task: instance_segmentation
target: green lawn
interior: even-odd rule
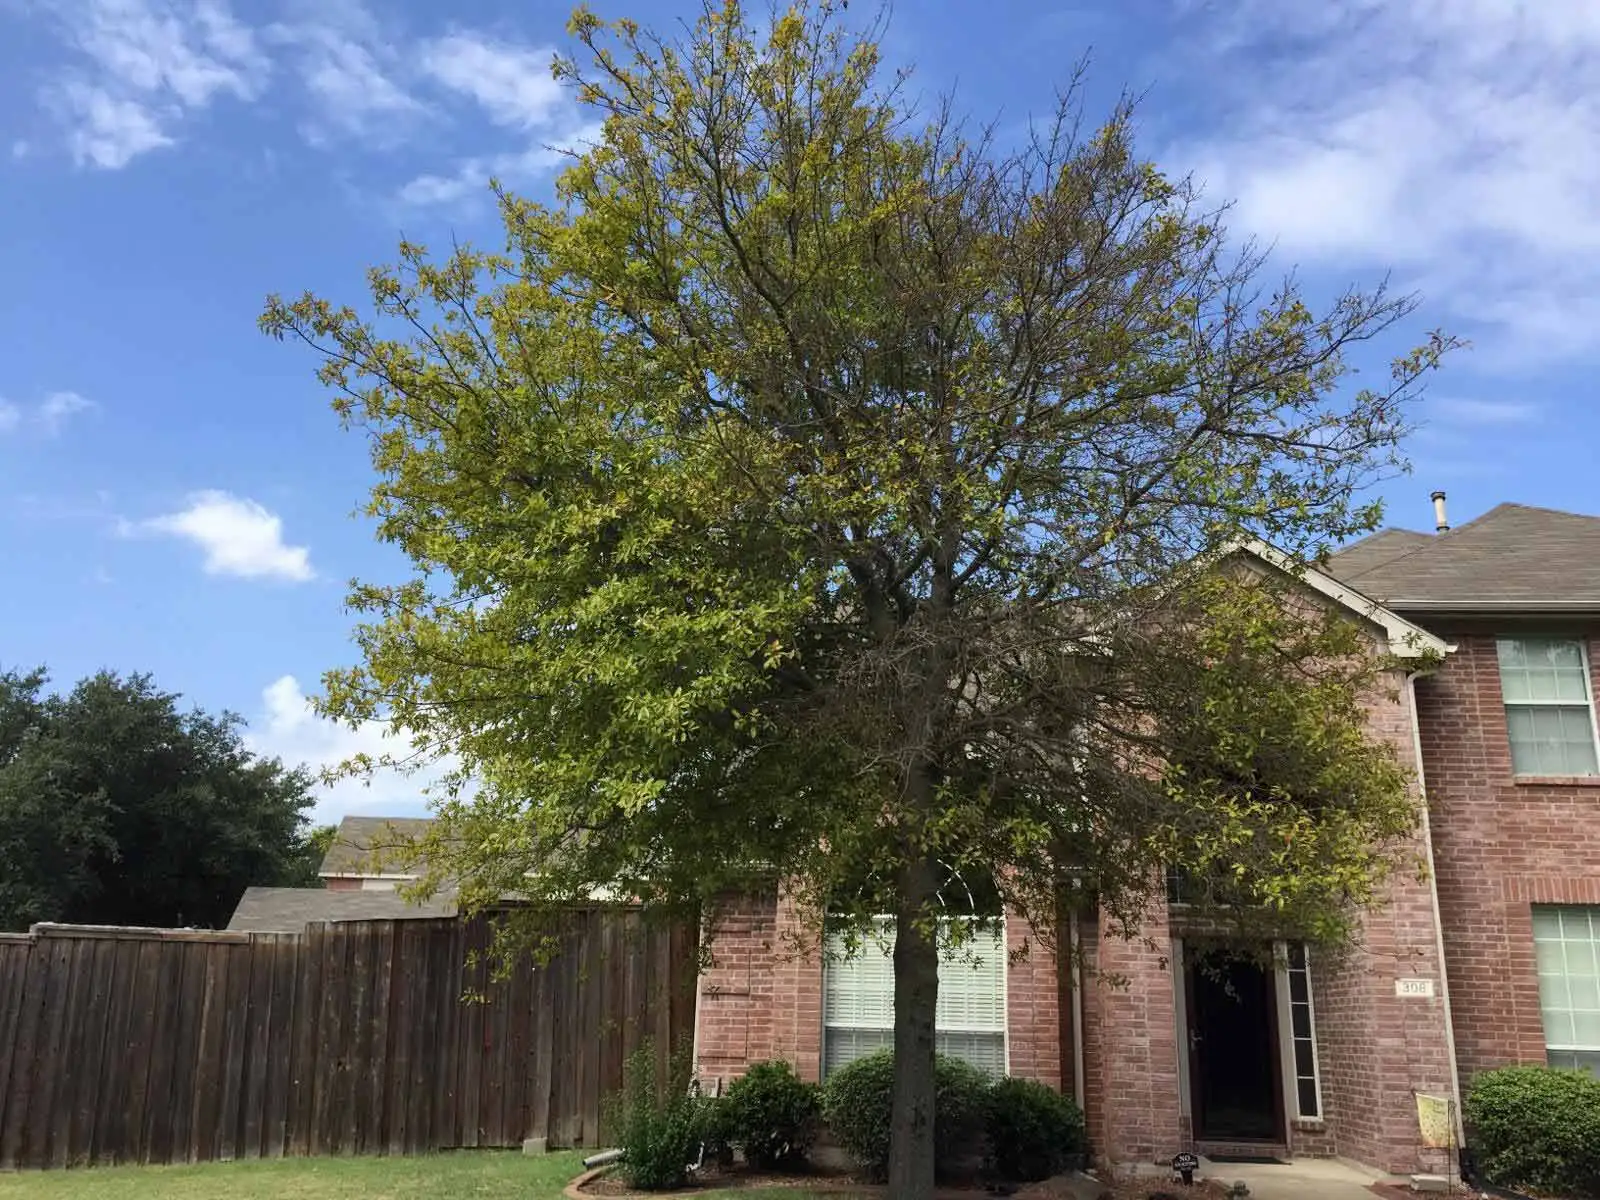
[[[514,1152],[468,1151],[409,1158],[308,1158],[159,1167],[120,1167],[0,1174],[0,1200],[460,1200],[482,1197],[553,1200],[581,1169],[580,1154],[567,1152],[531,1158]]]

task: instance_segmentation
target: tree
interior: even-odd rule
[[[323,711],[350,722],[387,715],[425,754],[457,752],[424,853],[433,879],[456,882],[468,908],[513,892],[552,906],[613,886],[662,911],[686,911],[757,879],[781,879],[819,918],[895,917],[894,1195],[929,1195],[939,890],[953,875],[986,881],[1048,937],[1062,889],[1093,898],[1133,934],[1168,865],[1229,875],[1238,894],[1332,939],[1376,888],[1412,822],[1403,771],[1362,733],[1359,699],[1382,681],[1358,628],[1297,604],[1291,579],[1232,569],[1225,553],[1242,538],[1265,537],[1300,563],[1379,519],[1360,488],[1397,463],[1406,402],[1451,343],[1439,335],[1400,359],[1381,390],[1349,389],[1347,352],[1410,315],[1412,298],[1352,291],[1315,315],[1290,279],[1265,289],[1261,255],[1228,249],[1220,215],[1134,153],[1127,105],[1087,131],[1075,95],[1014,155],[940,111],[921,123],[900,111],[870,37],[852,37],[825,2],[782,13],[762,35],[734,2],[711,8],[677,44],[579,11],[570,26],[589,59],[556,66],[604,119],[603,134],[563,175],[553,208],[502,194],[506,252],[461,248],[440,264],[414,243],[371,277],[371,317],[313,296],[267,302],[263,329],[316,346],[342,419],[369,432],[377,477],[368,512],[417,569],[406,583],[355,587],[362,665],[327,676]]]
[[[225,926],[246,886],[314,883],[316,871],[303,827],[305,811],[312,802],[310,776],[248,752],[241,742],[238,717],[179,711],[177,696],[157,690],[149,676],[102,673],[83,680],[67,695],[44,696],[47,675],[42,671],[0,673],[0,862],[0,929],[23,930],[36,921],[163,926]]]

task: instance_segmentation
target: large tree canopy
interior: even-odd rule
[[[159,691],[147,675],[95,674],[64,695],[43,695],[47,678],[43,671],[0,673],[0,927],[19,931],[38,921],[125,925],[222,927],[247,885],[313,885],[320,858],[307,839],[304,816],[312,801],[310,776],[250,753],[241,743],[238,718],[180,711],[176,696]]]
[[[268,302],[263,328],[317,346],[340,413],[371,436],[377,530],[416,564],[410,582],[356,587],[361,665],[329,676],[325,711],[351,722],[386,714],[423,750],[461,757],[426,856],[472,903],[513,893],[553,904],[617,886],[663,909],[707,901],[756,877],[785,879],[814,909],[896,917],[895,1195],[929,1191],[938,889],[951,872],[987,875],[1047,936],[1065,878],[1132,929],[1161,883],[1161,863],[1227,873],[1254,901],[1331,936],[1372,889],[1412,819],[1402,770],[1361,732],[1361,701],[1378,679],[1362,630],[1287,602],[1288,576],[1195,570],[1246,537],[1265,537],[1299,562],[1378,520],[1359,489],[1396,462],[1406,402],[1449,343],[1439,337],[1400,359],[1378,390],[1348,387],[1348,352],[1412,313],[1410,298],[1353,291],[1314,313],[1290,279],[1268,287],[1259,255],[1229,248],[1219,214],[1135,153],[1127,109],[1086,130],[1073,96],[1014,154],[950,117],[908,117],[870,39],[851,37],[826,4],[791,10],[760,32],[729,2],[671,44],[579,11],[571,27],[587,55],[557,67],[604,119],[602,136],[562,175],[553,207],[502,195],[505,253],[462,248],[442,263],[403,243],[398,266],[373,272],[369,316],[313,296]]]

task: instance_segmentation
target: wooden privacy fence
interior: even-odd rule
[[[520,961],[507,979],[494,980],[486,962],[467,963],[469,952],[489,945],[486,923],[427,919],[310,925],[303,936],[38,925],[29,935],[0,935],[0,1168],[127,1162],[157,1163],[331,1153],[411,1153],[451,1147],[510,1147],[538,1137],[555,1146],[597,1144],[603,1099],[621,1085],[623,1059],[647,1036],[665,1048],[692,1031],[696,959],[693,931],[645,924],[636,912],[598,910],[567,913],[553,930],[560,948],[544,967]]]

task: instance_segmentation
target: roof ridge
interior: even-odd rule
[[[1600,515],[1574,512],[1570,510],[1557,509],[1547,506],[1525,504],[1518,502],[1503,502],[1490,511],[1491,513],[1500,509],[1514,509],[1580,519],[1600,521]]]

